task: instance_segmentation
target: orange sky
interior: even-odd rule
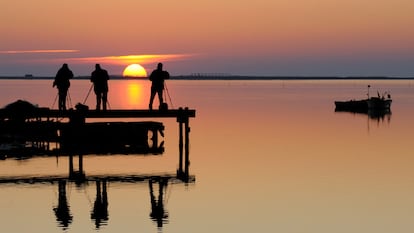
[[[81,75],[89,74],[99,57],[113,57],[131,55],[157,55],[173,75],[197,73],[223,73],[257,75],[394,75],[410,76],[414,73],[414,46],[412,42],[414,38],[414,2],[410,0],[364,0],[274,0],[242,1],[231,0],[225,1],[210,0],[190,1],[147,1],[119,0],[115,1],[83,0],[62,1],[42,0],[21,2],[10,0],[4,0],[0,5],[0,30],[2,34],[2,42],[0,46],[0,75],[10,74],[23,75],[22,72],[44,75],[53,75],[64,58],[71,62],[75,73]],[[107,62],[110,73],[120,74],[127,64],[115,64]],[[32,50],[75,50],[70,53],[26,53]],[[148,70],[155,68],[156,61],[142,61]],[[78,62],[88,58],[98,58],[90,63]],[[5,51],[25,51],[27,52],[10,54]],[[163,58],[163,54],[171,56]]]

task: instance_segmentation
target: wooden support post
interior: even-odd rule
[[[79,174],[82,175],[84,174],[83,167],[83,156],[81,153],[79,156]]]
[[[185,120],[185,167],[184,172],[186,177],[190,176],[189,175],[189,135],[190,129],[189,124],[189,120],[188,115]]]
[[[182,114],[183,109],[181,108],[179,108],[179,113],[177,117],[177,121],[179,124],[179,167],[177,173],[178,176],[181,176],[183,173],[183,144],[184,146],[183,140],[184,142],[183,136],[184,138],[183,129],[183,123],[184,125],[183,118],[183,112]]]
[[[74,173],[73,164],[73,156],[71,153],[69,156],[69,177],[72,177]]]
[[[179,125],[179,167],[178,172],[181,173],[183,172],[183,124],[180,120]]]
[[[177,172],[177,174],[180,179],[187,180],[189,176],[189,131],[190,133],[189,121],[188,108],[183,109],[179,108],[180,113],[177,118],[177,120],[179,123],[179,168]]]
[[[74,180],[78,183],[80,183],[84,182],[85,178],[85,174],[83,168],[83,155],[81,154],[79,155],[78,160],[78,169],[76,172],[74,168],[73,156],[71,153],[69,156],[69,179]]]

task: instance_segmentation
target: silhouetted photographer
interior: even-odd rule
[[[158,62],[157,69],[153,70],[149,78],[152,83],[151,89],[151,93],[149,105],[149,109],[152,110],[153,101],[156,94],[158,94],[160,109],[163,109],[165,104],[163,99],[164,81],[170,77],[169,73],[168,72],[163,70],[163,64]]]
[[[58,109],[61,110],[66,110],[66,103],[67,93],[70,86],[70,81],[68,81],[74,77],[73,73],[69,68],[67,64],[66,63],[62,65],[62,66],[58,71],[55,77],[55,79],[53,83],[53,87],[57,86],[59,99],[58,100]]]
[[[96,95],[96,110],[100,111],[101,102],[102,104],[102,110],[106,110],[107,103],[108,83],[109,77],[108,72],[104,69],[101,68],[100,64],[96,64],[95,66],[95,70],[92,72],[91,77],[91,81],[94,85],[94,91]]]

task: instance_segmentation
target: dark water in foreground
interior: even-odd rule
[[[53,182],[0,184],[0,221],[2,232],[239,232],[308,232],[312,233],[351,232],[355,233],[410,232],[414,229],[414,170],[413,145],[414,89],[412,80],[385,81],[361,80],[305,81],[301,80],[291,81],[276,80],[268,81],[181,81],[175,80],[167,83],[173,107],[186,106],[197,110],[196,118],[190,120],[190,173],[195,176],[195,182],[187,184],[170,180],[162,189],[165,214],[161,223],[154,220],[151,198],[159,199],[159,183],[135,182],[128,180],[110,181],[97,192],[96,181],[80,185],[70,181],[66,183],[66,201],[70,216],[66,222],[55,214],[59,206],[59,183]],[[165,124],[165,152],[160,156],[140,155],[89,155],[84,157],[83,164],[86,176],[111,176],[126,177],[157,174],[174,174],[178,164],[178,125],[174,119],[154,119]],[[68,157],[51,156],[20,160],[8,159],[0,161],[0,178],[43,176],[63,176],[68,173]],[[18,99],[24,99],[43,106],[56,108],[54,101],[56,90],[51,88],[50,80],[31,81],[19,80],[0,80],[0,105],[3,106]],[[367,84],[371,84],[372,93],[389,91],[393,98],[392,113],[380,118],[372,118],[367,115],[334,111],[334,101],[365,97]],[[149,84],[145,81],[117,80],[110,83],[109,101],[111,109],[147,109]],[[87,80],[72,81],[70,93],[72,106],[85,100],[90,84]],[[103,215],[98,222],[96,200],[104,206]],[[94,96],[89,96],[86,103],[90,106],[94,105]]]

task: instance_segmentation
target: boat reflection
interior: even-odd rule
[[[391,112],[388,108],[383,110],[378,110],[358,111],[343,111],[335,110],[336,113],[340,112],[341,113],[348,113],[353,115],[357,115],[366,116],[367,118],[367,129],[369,133],[371,127],[370,122],[376,123],[377,127],[383,124],[387,124],[389,125],[391,121]]]
[[[348,113],[354,115],[363,115],[367,116],[369,120],[375,121],[379,123],[384,122],[390,123],[391,119],[392,112],[388,109],[380,110],[375,110],[359,111],[339,110],[336,109],[335,112],[338,113]]]

